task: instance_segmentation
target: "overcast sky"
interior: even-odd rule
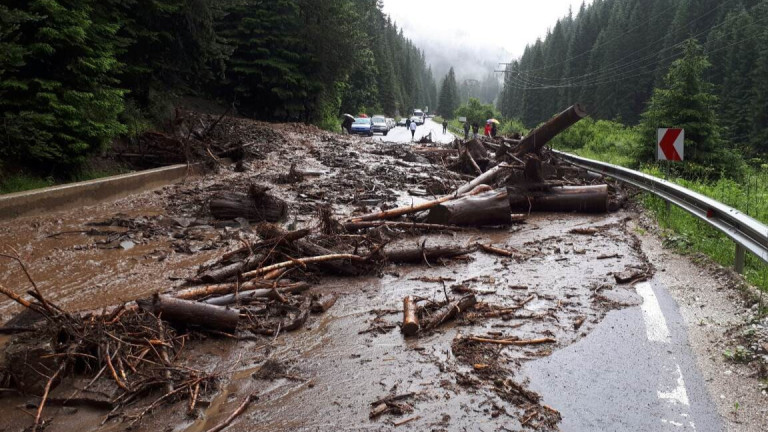
[[[437,75],[443,73],[443,62],[457,68],[457,75],[476,75],[489,68],[495,62],[506,62],[521,55],[526,45],[534,43],[537,37],[545,37],[548,28],[553,27],[558,18],[567,16],[570,6],[576,15],[583,0],[383,0],[384,10],[416,45],[425,51],[428,62],[432,63]],[[593,0],[585,0],[588,5]]]

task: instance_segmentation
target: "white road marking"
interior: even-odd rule
[[[644,301],[641,307],[646,327],[647,339],[652,342],[671,343],[670,333],[658,301],[649,282],[643,282],[636,285],[637,293],[642,296]]]
[[[660,399],[664,399],[676,404],[680,404],[686,406],[690,406],[689,398],[688,397],[685,384],[681,370],[679,365],[676,365],[676,369],[677,375],[675,388],[668,392],[657,391],[658,396]]]
[[[650,283],[643,282],[636,285],[637,293],[644,299],[641,308],[646,329],[646,334],[649,341],[668,344],[672,343],[669,329],[657,298]],[[679,364],[675,364],[676,370],[676,374],[674,387],[669,391],[656,390],[659,399],[664,400],[676,405],[681,405],[685,407],[691,407],[682,373]],[[661,419],[662,423],[670,425],[679,428],[683,427],[684,423],[666,419]],[[696,430],[695,424],[691,421],[687,423],[694,430]],[[681,412],[681,416],[687,417],[687,414]]]

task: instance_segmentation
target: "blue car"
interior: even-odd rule
[[[358,134],[370,136],[373,136],[374,131],[372,122],[370,118],[355,118],[354,122],[351,127],[351,134]]]

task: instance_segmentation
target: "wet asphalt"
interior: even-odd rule
[[[639,296],[639,305],[610,312],[598,326],[580,341],[539,360],[526,363],[521,374],[530,379],[530,388],[542,395],[544,404],[557,407],[562,415],[561,431],[723,431],[724,427],[689,344],[685,325],[677,304],[663,284],[653,280],[636,285]],[[455,136],[442,133],[442,126],[428,119],[424,125],[417,127],[416,140],[432,131],[435,142],[451,142]],[[403,126],[390,131],[387,136],[376,135],[374,139],[396,142],[411,142],[410,132]]]

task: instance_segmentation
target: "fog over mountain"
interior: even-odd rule
[[[435,79],[440,82],[450,67],[454,67],[458,83],[470,78],[481,81],[496,69],[503,69],[499,64],[521,56],[526,45],[534,43],[537,38],[543,38],[558,19],[568,15],[571,8],[576,15],[583,0],[545,0],[531,1],[511,0],[507,1],[491,0],[475,0],[471,2],[452,0],[424,0],[417,2],[402,0],[382,0],[384,10],[403,31],[404,35],[412,40],[425,54],[427,62],[431,65]],[[496,74],[501,81],[502,74]],[[585,0],[588,5],[593,0]]]

